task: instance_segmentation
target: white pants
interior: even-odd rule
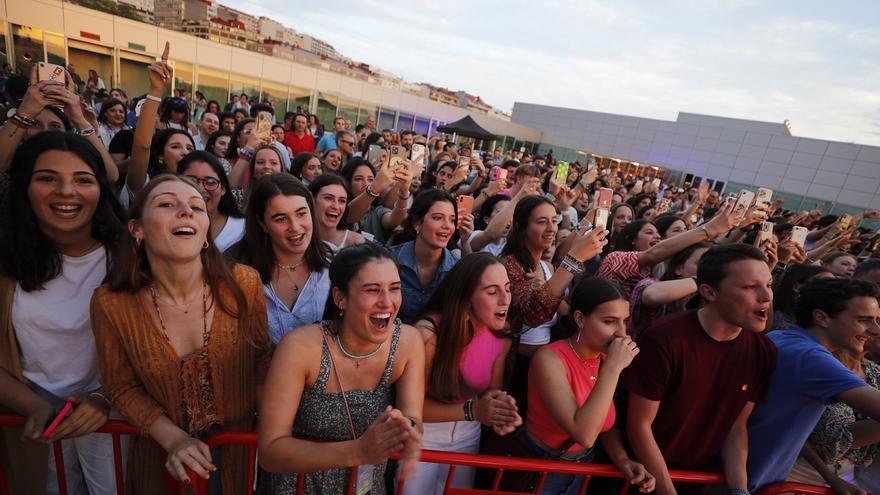
[[[68,493],[72,495],[108,495],[116,493],[116,483],[112,439],[112,435],[104,433],[93,433],[84,436],[60,441],[64,464],[65,477]],[[59,493],[54,453],[54,449],[50,444],[49,470],[46,488],[46,495],[54,495]],[[121,436],[121,444],[122,466],[125,467],[125,456],[127,444],[127,437]]]
[[[479,421],[457,421],[455,422],[431,423],[424,423],[423,448],[429,450],[468,453],[477,453],[479,449],[480,435],[481,430]],[[449,470],[449,465],[429,463],[418,463],[418,475],[416,479],[407,480],[404,487],[404,495],[442,495]],[[469,488],[473,487],[476,468],[458,465],[453,478],[452,487]]]

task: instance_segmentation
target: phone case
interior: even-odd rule
[[[407,156],[407,150],[403,146],[395,145],[390,146],[390,154],[389,165],[393,170],[398,166],[399,162]]]
[[[494,179],[495,181],[506,180],[507,178],[508,172],[506,169],[498,167],[494,171]]]
[[[259,138],[264,140],[268,140],[270,138],[272,122],[266,119],[257,119],[256,124],[256,132]]]
[[[762,222],[760,225],[760,230],[758,231],[759,245],[765,241],[771,239],[773,234],[773,230],[774,224],[771,222]]]
[[[471,196],[466,195],[458,196],[457,201],[458,206],[457,208],[458,228],[460,228],[462,224],[464,217],[472,213],[474,198]]]
[[[795,243],[803,247],[805,243],[808,230],[804,227],[798,226],[793,227],[790,240]]]
[[[661,179],[659,178],[655,178],[654,180],[653,178],[652,184],[656,187],[660,187],[661,183]]]
[[[645,182],[641,179],[640,179],[636,181],[634,185],[634,188],[638,189],[643,187],[644,183]]]
[[[564,161],[559,161],[557,167],[556,176],[557,180],[564,184],[567,180],[568,174],[569,176],[570,164]]]
[[[375,166],[379,165],[379,162],[381,158],[382,145],[369,145],[368,156],[368,161]]]
[[[757,192],[755,196],[755,205],[770,206],[772,198],[773,192],[771,189],[766,188],[758,188]]]
[[[597,202],[597,207],[602,208],[609,209],[611,206],[612,198],[613,194],[613,190],[609,188],[600,188],[599,195]]]
[[[60,423],[68,414],[72,409],[73,405],[71,402],[67,401],[61,409],[57,415],[49,425],[43,432],[41,436],[45,439],[49,437],[54,431]]]
[[[842,214],[838,220],[839,225],[842,230],[846,230],[851,226],[853,218],[851,214]]]
[[[411,156],[410,160],[415,163],[423,163],[425,156],[425,151],[426,149],[424,145],[418,144],[413,144],[411,151]]]
[[[458,161],[458,168],[463,168],[468,169],[470,165],[470,157],[468,156],[459,156]]]
[[[607,229],[608,218],[611,211],[606,208],[598,208],[595,213],[594,222],[594,228],[600,226]]]
[[[39,62],[38,67],[38,77],[40,81],[56,81],[64,83],[65,81],[65,74],[64,68],[59,65],[43,62]]]

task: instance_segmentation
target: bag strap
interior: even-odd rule
[[[327,347],[332,369],[333,369],[342,397],[351,432],[353,440],[357,440],[357,437],[352,418],[349,405],[342,382],[329,345],[326,335],[326,330],[322,325],[321,332],[324,343]]]

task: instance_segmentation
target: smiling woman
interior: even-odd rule
[[[268,311],[269,333],[272,342],[277,344],[287,332],[320,319],[330,287],[327,270],[328,262],[328,250],[315,229],[317,223],[312,196],[299,180],[288,174],[279,173],[261,177],[252,186],[248,203],[244,239],[229,251],[231,255],[256,269],[260,274]]]
[[[239,449],[210,449],[200,440],[222,428],[252,429],[257,388],[262,382],[269,363],[269,349],[265,308],[258,275],[248,267],[229,264],[208,240],[209,219],[206,203],[194,184],[179,176],[162,175],[154,179],[136,195],[130,212],[129,233],[113,263],[108,284],[96,291],[90,306],[105,393],[127,420],[151,437],[132,439],[128,460],[127,493],[157,493],[164,488],[163,463],[174,478],[186,480],[185,466],[206,479],[222,463],[223,471],[209,480],[212,493],[243,493],[246,458]]]
[[[107,435],[90,434],[108,419],[109,405],[100,387],[92,327],[87,308],[92,294],[106,276],[108,252],[116,245],[122,231],[122,213],[106,177],[101,155],[85,138],[58,132],[43,132],[26,141],[16,152],[10,172],[9,208],[0,222],[0,314],[4,314],[0,335],[0,405],[28,418],[22,437],[35,441],[57,410],[68,400],[75,404],[72,415],[63,420],[49,439],[60,440],[65,459],[78,458],[80,463],[66,463],[67,486],[75,492],[110,493],[103,488],[113,486],[113,463],[104,453],[113,447]],[[5,435],[0,445],[12,467],[8,471],[13,493],[39,493],[57,491],[55,476],[45,476],[55,464],[47,445],[33,442],[18,443],[18,435]],[[59,355],[77,355],[77,360],[58,360]],[[91,473],[84,482],[83,472]]]

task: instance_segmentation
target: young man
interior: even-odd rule
[[[233,113],[224,111],[221,114],[219,118],[221,127],[224,130],[231,132],[233,132],[236,124],[236,119]]]
[[[405,147],[408,152],[412,150],[412,146],[414,142],[414,132],[410,130],[405,130],[400,133],[401,145]]]
[[[336,141],[336,134],[344,130],[345,130],[345,118],[337,116],[333,121],[334,127],[334,132],[325,132],[316,145],[316,152],[320,153],[337,148]]]
[[[768,399],[757,406],[748,424],[750,450],[748,460],[749,485],[753,489],[786,479],[800,451],[828,404],[837,401],[845,403],[874,421],[858,421],[849,428],[854,442],[867,445],[880,442],[880,391],[869,386],[837,360],[830,352],[848,350],[855,354],[861,353],[867,340],[880,338],[878,288],[871,282],[853,279],[817,279],[802,287],[795,305],[796,326],[768,334],[778,350],[779,360],[770,381]]]
[[[345,164],[352,156],[358,156],[356,149],[356,139],[354,134],[349,131],[342,130],[335,133],[335,139],[336,149],[338,149],[342,155],[342,163]]]
[[[203,112],[199,119],[198,132],[193,138],[197,150],[204,150],[206,144],[211,134],[219,130],[220,124],[219,116],[212,112]]]
[[[294,157],[301,152],[314,152],[315,148],[315,143],[313,137],[306,132],[308,125],[308,119],[305,114],[299,113],[294,117],[293,124],[293,130],[286,132],[283,143],[291,149]]]
[[[677,494],[669,475],[668,469],[715,470],[723,468],[730,494],[746,493],[746,458],[748,451],[746,423],[756,401],[763,397],[776,361],[776,350],[764,334],[771,308],[773,279],[764,256],[757,248],[740,243],[710,248],[700,259],[696,273],[700,296],[707,302],[700,310],[678,313],[662,319],[645,331],[639,341],[641,351],[625,374],[623,384],[630,393],[627,426],[630,442],[639,460],[657,479],[656,493],[662,495]]]

